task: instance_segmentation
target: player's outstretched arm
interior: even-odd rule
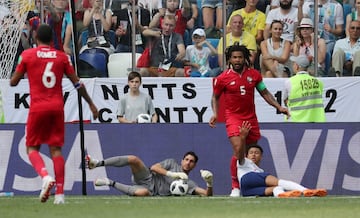
[[[208,170],[200,170],[200,172],[201,176],[206,183],[207,187],[206,189],[205,189],[198,187],[195,189],[195,193],[202,196],[212,196],[213,194],[213,173]]]
[[[273,106],[274,107],[282,113],[288,116],[290,116],[290,114],[287,108],[283,107],[279,104],[271,93],[265,88],[264,90],[260,91],[260,94],[268,104]]]
[[[77,89],[79,93],[85,100],[89,105],[91,112],[92,110],[93,118],[96,119],[97,119],[99,115],[98,109],[97,108],[88,94],[87,90],[86,90],[85,86],[75,74],[69,74],[68,77],[72,82],[73,83],[75,88]]]
[[[196,187],[194,192],[195,192],[196,195],[205,196],[213,196],[213,187],[208,187],[205,189],[200,187]]]
[[[239,127],[240,145],[240,155],[237,157],[240,164],[243,164],[244,162],[245,155],[246,151],[246,139],[251,128],[251,125],[249,121],[243,121],[242,125],[240,126]]]

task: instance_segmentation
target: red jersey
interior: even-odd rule
[[[76,73],[75,72],[71,62],[70,57],[63,52],[47,46],[40,46],[38,47],[25,50],[20,56],[16,71],[22,73],[27,73],[30,90],[30,100],[31,102],[30,111],[56,111],[63,110],[64,105],[62,87],[62,79],[64,74],[68,75]]]
[[[236,72],[231,69],[225,71],[217,77],[213,79],[213,91],[216,96],[223,95],[224,100],[225,116],[226,124],[231,124],[240,120],[257,120],[254,101],[255,89],[258,83],[262,82],[262,76],[257,70],[248,68],[241,74]]]

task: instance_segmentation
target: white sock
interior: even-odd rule
[[[283,188],[279,186],[276,186],[273,190],[273,195],[274,197],[278,197],[278,195],[284,192],[285,192]]]
[[[284,189],[288,191],[297,190],[301,191],[302,192],[307,189],[303,186],[297,183],[287,180],[285,180],[279,179],[278,185],[282,187]]]

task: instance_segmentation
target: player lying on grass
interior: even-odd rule
[[[291,181],[276,178],[276,177],[265,172],[263,169],[259,168],[259,165],[262,158],[263,150],[260,145],[250,145],[247,149],[245,157],[243,159],[239,160],[237,165],[239,182],[242,196],[273,196],[282,198],[293,197],[301,197],[299,196],[311,197],[315,196],[322,197],[327,195],[327,191],[324,189],[309,189],[301,185]],[[240,128],[239,126],[241,143],[245,146],[246,137],[251,127],[250,123],[245,120]]]
[[[211,172],[207,170],[200,170],[201,175],[206,183],[207,187],[206,189],[201,188],[193,181],[188,179],[188,175],[195,167],[198,160],[198,156],[194,152],[190,151],[184,155],[180,165],[173,159],[166,159],[151,166],[150,170],[140,158],[133,155],[119,156],[112,157],[101,161],[95,159],[87,155],[86,158],[87,167],[90,169],[103,166],[109,166],[120,167],[129,166],[131,169],[133,177],[133,185],[128,185],[117,182],[107,178],[96,179],[94,183],[97,186],[101,186],[108,185],[130,196],[167,196],[171,195],[170,188],[171,183],[176,179],[186,179],[189,187],[187,194],[193,195],[212,196],[213,192],[212,186],[213,182],[213,176]]]

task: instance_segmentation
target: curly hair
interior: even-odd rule
[[[232,46],[227,47],[225,51],[226,62],[228,63],[228,67],[230,68],[230,64],[229,61],[231,57],[233,52],[237,52],[238,51],[242,52],[243,55],[245,59],[245,64],[247,67],[251,66],[250,57],[251,55],[249,49],[245,48],[247,47],[243,45],[239,45],[239,42],[235,42]]]

